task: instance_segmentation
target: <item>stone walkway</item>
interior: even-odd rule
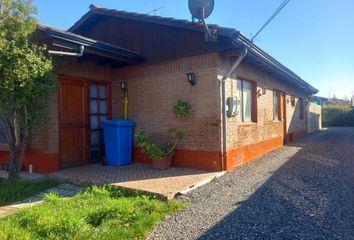
[[[92,165],[87,165],[74,168],[66,169],[50,174],[50,177],[61,179],[74,183],[89,184],[96,184],[100,185],[105,184],[109,184],[113,186],[135,189],[159,195],[168,199],[171,199],[180,193],[197,185],[215,178],[219,177],[221,173],[201,170],[177,168],[172,167],[163,171],[153,169],[151,165],[143,164],[133,164],[126,166],[118,167],[108,166],[104,166],[97,164]]]
[[[20,201],[4,206],[0,207],[0,219],[8,216],[17,212],[18,210],[34,206],[43,202],[43,196],[48,193],[52,192],[56,192],[60,197],[65,198],[72,197],[78,194],[86,188],[70,184],[65,183],[53,188],[48,189],[30,198]]]

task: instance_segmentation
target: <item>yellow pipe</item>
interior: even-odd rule
[[[128,98],[126,95],[125,98],[123,102],[124,106],[124,119],[127,120],[128,116]]]

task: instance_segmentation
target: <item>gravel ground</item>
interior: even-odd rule
[[[309,135],[301,140],[286,146],[244,166],[179,199],[188,203],[186,210],[178,214],[165,219],[151,234],[148,239],[292,239],[354,239],[354,128],[332,128],[318,133]]]

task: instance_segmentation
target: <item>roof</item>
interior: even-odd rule
[[[102,41],[96,40],[82,36],[77,34],[62,30],[47,25],[41,24],[37,24],[37,30],[44,32],[49,35],[52,39],[56,40],[55,43],[63,42],[71,44],[74,46],[80,45],[85,46],[85,52],[98,55],[109,58],[133,64],[140,62],[144,58],[140,54],[124,48],[108,43]]]
[[[314,94],[318,92],[318,90],[302,79],[292,71],[272,57],[256,45],[252,43],[249,39],[237,30],[232,28],[221,27],[217,25],[211,24],[208,26],[218,30],[218,36],[227,37],[231,40],[237,43],[239,47],[246,46],[250,47],[249,52],[246,58],[246,62],[254,64],[266,73],[275,75],[283,81],[291,85],[295,86],[309,94]],[[171,18],[135,13],[104,8],[94,5],[90,5],[90,11],[88,12],[67,31],[75,32],[88,22],[94,17],[98,15],[108,16],[144,22],[177,28],[196,31],[204,32],[204,28],[201,23]]]

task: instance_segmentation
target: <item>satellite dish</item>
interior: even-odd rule
[[[203,21],[211,15],[214,9],[214,0],[189,0],[189,9],[192,15],[192,17]]]

